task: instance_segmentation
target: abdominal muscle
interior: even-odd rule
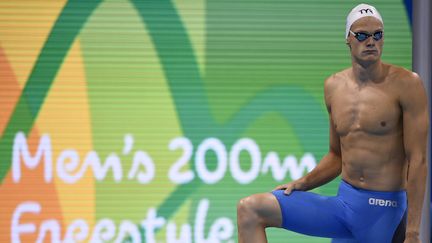
[[[342,178],[353,186],[365,189],[379,191],[397,191],[405,188],[406,172],[406,166],[405,157],[402,134],[396,131],[383,135],[374,135],[368,134],[362,131],[354,131],[340,138],[342,154]]]

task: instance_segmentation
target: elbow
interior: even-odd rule
[[[328,156],[330,156],[332,160],[339,161],[343,160],[341,159],[341,155],[340,151],[337,151],[331,150],[328,152]]]
[[[407,161],[410,167],[412,166],[425,167],[427,166],[426,158],[425,154],[417,154],[415,155],[407,156]]]
[[[342,159],[340,154],[330,151],[328,155],[333,163],[333,167],[335,171],[337,177],[342,171]]]
[[[405,157],[406,161],[410,167],[413,166],[419,165],[420,166],[426,166],[427,163],[426,146],[425,147],[416,149],[406,149],[405,152]]]
[[[412,181],[425,180],[425,179],[427,175],[427,168],[428,164],[427,163],[426,156],[413,156],[406,160],[408,160],[408,181]]]

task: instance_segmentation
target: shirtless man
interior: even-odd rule
[[[382,18],[373,6],[360,4],[351,11],[347,18],[346,41],[352,55],[352,67],[335,74],[328,78],[324,83],[325,101],[329,115],[329,150],[314,170],[302,178],[277,187],[272,193],[256,194],[242,199],[238,205],[238,234],[240,243],[267,242],[265,231],[265,227],[278,227],[308,235],[341,239],[351,239],[361,243],[403,242],[408,243],[419,242],[419,229],[427,169],[426,152],[427,135],[429,125],[426,94],[422,82],[417,74],[400,67],[381,62],[384,31]],[[337,197],[326,197],[307,191],[327,183],[341,174],[342,179]],[[403,229],[402,234],[395,238],[398,227]],[[407,224],[400,227],[407,213]]]

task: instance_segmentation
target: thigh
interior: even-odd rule
[[[356,231],[354,233],[359,242],[378,243],[389,243],[393,242],[395,243],[399,243],[403,242],[405,235],[405,226],[406,214],[402,211],[394,209],[396,210],[387,210],[390,211],[396,211],[393,213],[386,213],[381,215],[378,213],[371,214],[369,217],[374,216],[374,222],[366,226],[362,226],[362,230]]]
[[[289,195],[285,195],[282,190],[278,190],[272,192],[279,202],[282,218],[282,227],[286,229],[300,233],[314,236],[334,238],[351,238],[352,235],[345,225],[342,217],[344,209],[343,203],[335,197],[328,197],[309,192],[298,191],[294,191]]]

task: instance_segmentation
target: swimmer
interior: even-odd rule
[[[421,80],[417,74],[403,68],[382,62],[381,57],[385,34],[383,20],[376,8],[365,3],[354,7],[347,17],[345,37],[351,54],[352,66],[327,78],[324,83],[325,101],[329,116],[329,151],[312,171],[300,179],[278,186],[272,192],[257,194],[241,199],[237,209],[239,243],[267,242],[265,228],[270,227],[277,227],[308,235],[365,243],[382,243],[391,242],[418,243],[421,214],[425,188],[427,170],[426,149],[429,120],[426,94]],[[306,191],[326,184],[340,175],[342,179],[336,196],[328,197]]]

